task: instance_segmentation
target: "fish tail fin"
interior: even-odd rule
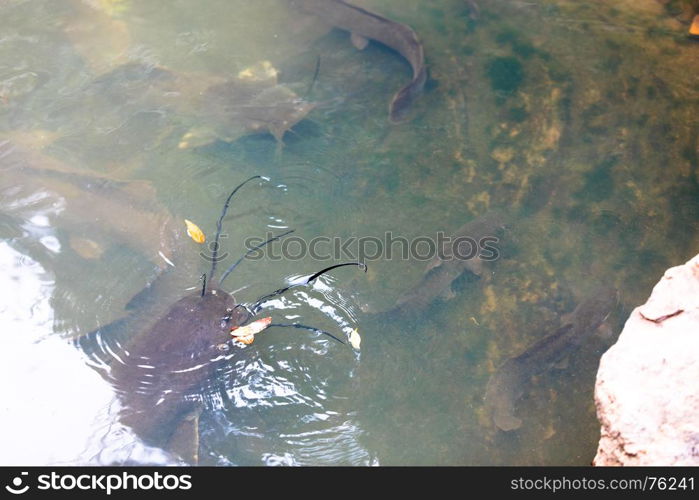
[[[186,462],[193,465],[198,465],[199,461],[199,417],[201,410],[197,409],[187,414],[186,414],[175,430],[168,442],[167,449],[171,452],[177,455]]]
[[[279,164],[281,163],[284,144],[282,139],[281,138],[277,138],[274,159],[275,163]]]

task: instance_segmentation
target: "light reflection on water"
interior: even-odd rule
[[[0,282],[2,293],[0,352],[0,375],[3,381],[0,397],[1,440],[0,465],[85,464],[108,464],[114,459],[109,456],[126,456],[119,449],[131,448],[129,455],[156,463],[164,461],[160,450],[149,450],[124,428],[119,429],[114,420],[114,396],[111,386],[86,364],[82,354],[53,332],[54,313],[49,301],[54,290],[53,278],[40,264],[21,254],[3,242],[0,246]]]

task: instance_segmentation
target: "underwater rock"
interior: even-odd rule
[[[600,466],[619,465],[655,466],[660,465],[699,465],[699,391],[696,382],[699,378],[699,260],[698,255],[685,264],[668,269],[653,290],[647,302],[633,311],[617,341],[602,357],[598,371],[595,392],[597,415],[601,425],[601,436],[597,454],[592,464]]]

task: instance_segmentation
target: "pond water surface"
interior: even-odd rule
[[[592,397],[599,356],[613,343],[631,309],[645,300],[665,268],[685,262],[699,250],[699,181],[698,44],[686,39],[688,2],[533,0],[438,1],[368,0],[361,5],[413,27],[423,42],[430,78],[403,124],[388,123],[388,102],[410,80],[410,66],[396,53],[376,43],[357,51],[345,31],[324,26],[283,0],[243,1],[0,0],[0,270],[0,464],[180,463],[175,454],[146,442],[118,419],[122,403],[108,375],[110,363],[129,355],[126,344],[109,345],[111,323],[129,315],[145,326],[180,298],[199,289],[222,206],[233,187],[255,174],[270,179],[250,182],[234,197],[222,231],[220,273],[244,253],[251,237],[266,238],[294,228],[295,244],[270,244],[263,258],[245,260],[224,283],[240,302],[248,302],[335,263],[362,260],[369,269],[339,268],[266,303],[264,313],[276,322],[310,324],[342,338],[345,346],[315,331],[271,327],[231,357],[226,368],[198,386],[200,465],[389,465],[590,464],[600,434]],[[495,427],[483,402],[488,380],[506,360],[557,329],[571,311],[601,285],[617,288],[620,303],[610,305],[606,328],[566,354],[564,363],[535,375],[515,405],[522,427],[506,432]],[[283,144],[236,121],[205,90],[244,75],[276,74],[281,100],[316,103],[284,137]],[[424,244],[441,232],[450,236],[469,221],[496,212],[499,220],[479,236],[494,236],[495,260],[456,274],[445,287],[417,287],[428,263],[414,252],[402,259],[400,244],[378,245],[388,237]],[[185,234],[184,218],[195,221],[209,237],[199,246]],[[315,236],[336,239],[318,246],[323,256],[301,252]],[[422,307],[395,308],[406,292],[418,297]],[[349,347],[349,337],[356,328],[363,339],[359,350]],[[184,137],[205,138],[199,147],[184,148]]]

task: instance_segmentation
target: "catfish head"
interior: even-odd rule
[[[137,352],[130,352],[131,356],[136,355],[158,367],[166,367],[171,371],[185,370],[208,363],[220,357],[222,352],[227,351],[227,344],[231,339],[230,330],[246,321],[250,315],[244,308],[238,307],[233,296],[221,289],[211,288],[203,294],[195,293],[185,296],[172,305],[165,315],[159,318],[142,341],[138,343],[139,347]]]

